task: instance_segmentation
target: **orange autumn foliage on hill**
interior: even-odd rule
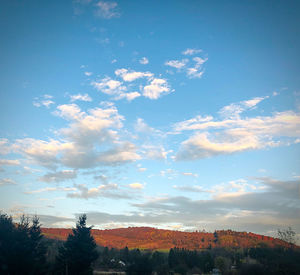
[[[225,230],[215,231],[214,233],[200,232],[186,232],[158,229],[147,227],[131,227],[125,228],[103,230],[93,229],[92,234],[95,240],[98,245],[113,248],[121,249],[127,246],[130,249],[137,248],[151,250],[168,250],[174,247],[183,248],[191,250],[198,250],[217,247],[246,248],[255,247],[263,244],[270,247],[281,246],[290,247],[291,245],[279,239],[252,233],[242,232],[237,232],[230,230]],[[42,228],[42,231],[46,238],[65,240],[72,231],[71,229],[51,228]]]

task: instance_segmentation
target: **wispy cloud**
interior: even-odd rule
[[[43,188],[35,190],[28,191],[24,191],[24,194],[36,194],[46,192],[57,191],[57,187],[45,187],[47,188]]]
[[[181,53],[184,55],[193,55],[199,53],[203,52],[202,51],[201,49],[189,48],[188,48]]]
[[[205,192],[203,193],[207,193],[211,192],[209,190],[205,190],[203,187],[196,185],[191,186],[187,185],[180,186],[174,185],[173,188],[183,192],[193,192],[200,193],[198,192],[202,193]]]
[[[90,72],[87,71],[83,73],[87,76],[90,76],[94,73]]]
[[[2,159],[0,159],[0,166],[2,165],[15,166],[20,165],[20,161],[18,160]]]
[[[205,58],[202,58],[198,56],[196,56],[191,59],[187,58],[182,59],[178,59],[166,61],[164,65],[178,69],[177,70],[177,72],[185,72],[186,76],[189,78],[201,78],[204,72],[203,68],[203,64],[209,59]],[[201,52],[201,50],[191,49],[187,49],[187,50],[182,52],[182,54],[187,55],[192,55]],[[168,73],[173,73],[172,71]]]
[[[249,100],[242,101],[237,103],[233,103],[222,108],[219,112],[220,115],[226,118],[230,118],[239,116],[243,111],[254,109],[256,106],[258,104],[265,99],[266,99],[269,97],[267,96],[263,97],[256,97]]]
[[[66,196],[70,198],[89,199],[101,197],[116,199],[129,199],[132,197],[128,194],[129,193],[119,189],[117,184],[116,184],[99,185],[99,186],[92,188],[88,188],[86,185],[82,184],[77,184],[79,185],[74,185],[74,186],[77,190],[71,193],[66,194],[68,195]]]
[[[16,183],[13,179],[9,178],[1,178],[0,181],[0,186],[11,185],[15,185]]]
[[[182,172],[182,175],[185,176],[192,177],[196,177],[197,179],[198,175],[199,174],[188,172]]]
[[[100,91],[109,95],[118,95],[123,93],[127,91],[127,87],[122,85],[122,82],[115,80],[114,80],[109,77],[105,77],[99,81],[93,81],[91,84],[93,87]]]
[[[54,182],[61,182],[66,180],[75,179],[77,176],[77,171],[73,170],[64,170],[55,172],[51,173],[48,173],[38,179],[41,181],[49,183]]]
[[[70,95],[71,102],[79,101],[83,101],[90,102],[92,101],[92,98],[86,93],[87,94],[82,94]]]
[[[139,63],[145,65],[149,63],[149,62],[148,58],[144,57],[142,57],[139,61]]]
[[[180,60],[170,60],[165,62],[165,65],[168,66],[178,69],[180,69],[186,66],[189,60],[187,59],[184,59]]]
[[[39,107],[43,106],[47,108],[48,108],[53,104],[54,104],[56,103],[52,100],[53,96],[46,94],[41,97],[38,97],[34,98],[33,104],[35,107]]]
[[[204,72],[202,68],[202,65],[208,60],[207,58],[203,59],[199,57],[193,57],[194,65],[195,66],[187,68],[187,76],[190,78],[201,78]]]
[[[98,16],[105,19],[117,18],[120,17],[120,12],[119,12],[117,7],[118,5],[116,2],[100,1],[99,2],[95,4],[96,9],[95,12],[96,16]]]

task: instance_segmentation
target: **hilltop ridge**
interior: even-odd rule
[[[127,227],[129,228],[106,229],[102,230],[98,229],[92,229],[92,234],[97,244],[97,245],[120,249],[127,246],[130,249],[137,248],[151,250],[168,250],[174,247],[183,248],[191,250],[198,250],[219,247],[244,248],[256,247],[262,245],[270,247],[282,246],[285,247],[291,247],[291,245],[279,239],[249,232],[238,232],[230,230],[218,230],[213,233],[205,232],[186,232],[152,228],[153,227]],[[46,238],[55,239],[66,240],[68,235],[73,231],[71,229],[59,228],[42,228],[42,231]]]

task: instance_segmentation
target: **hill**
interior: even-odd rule
[[[130,250],[134,248],[153,250],[168,250],[174,247],[183,248],[191,250],[198,250],[217,247],[246,248],[261,246],[262,244],[269,247],[275,247],[277,246],[290,247],[290,244],[278,239],[267,236],[251,233],[243,232],[237,232],[230,230],[225,230],[215,231],[214,233],[200,232],[186,232],[158,229],[147,227],[131,227],[125,228],[103,230],[93,229],[92,234],[97,244],[103,246],[120,249],[127,246]],[[71,229],[53,228],[42,228],[42,231],[46,238],[65,240],[72,231]]]

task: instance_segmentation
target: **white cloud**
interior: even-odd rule
[[[91,109],[87,112],[82,111],[76,104],[66,104],[58,106],[55,114],[69,121],[68,126],[57,131],[62,137],[62,141],[56,140],[45,141],[41,140],[29,139],[29,138],[17,140],[14,146],[14,150],[21,153],[26,156],[28,160],[35,163],[51,169],[55,169],[59,166],[62,165],[76,169],[94,167],[100,165],[117,165],[139,159],[140,157],[136,152],[135,145],[127,141],[122,141],[118,132],[123,126],[122,121],[124,119],[118,112],[115,106],[111,104],[106,104],[105,108],[97,108]]]
[[[143,151],[145,158],[150,159],[156,160],[160,160],[167,159],[167,155],[172,151],[167,151],[161,146],[147,145],[143,145]]]
[[[244,151],[252,149],[259,149],[265,146],[259,142],[259,138],[249,132],[239,133],[231,133],[231,135],[223,136],[217,140],[216,138],[212,139],[211,138],[208,133],[198,133],[191,137],[187,140],[181,143],[181,147],[176,157],[177,160],[184,160],[199,159],[219,155],[226,154],[230,154]],[[230,141],[226,141],[226,138],[231,139]],[[269,146],[274,145],[270,142]]]
[[[129,187],[132,189],[143,189],[144,187],[144,185],[140,183],[137,182],[129,184]]]
[[[100,1],[95,5],[96,7],[96,15],[105,19],[108,19],[120,17],[120,14],[117,9],[118,4],[115,2],[110,2]]]
[[[0,179],[0,186],[11,185],[15,185],[16,184],[15,181],[9,178],[4,178]]]
[[[82,94],[70,95],[71,101],[72,102],[79,100],[83,101],[90,102],[92,101],[91,97],[86,93],[87,94]]]
[[[33,104],[35,107],[39,107],[44,106],[48,108],[51,107],[49,106],[55,103],[55,102],[51,100],[43,100],[39,102],[36,102],[38,101],[33,102]]]
[[[199,57],[194,57],[193,60],[195,63],[194,67],[187,68],[187,76],[190,78],[201,78],[204,72],[202,69],[202,65],[208,60],[207,58],[203,59]]]
[[[268,97],[268,96],[264,97],[256,97],[249,100],[242,101],[237,103],[233,103],[222,108],[219,112],[220,115],[226,118],[238,117],[241,113],[247,110],[250,110],[255,108],[257,104],[258,104],[265,99],[269,98]]]
[[[141,159],[141,157],[136,153],[136,149],[135,145],[129,142],[125,142],[117,144],[112,149],[105,151],[100,154],[99,155],[97,161],[104,164],[109,165],[109,164],[114,165],[116,164],[130,162],[135,161]]]
[[[122,85],[123,83],[119,81],[115,80],[113,80],[109,77],[106,77],[99,81],[94,81],[90,84],[97,90],[109,95],[118,95],[123,93],[126,92],[127,88],[127,87]]]
[[[198,130],[200,125],[202,125],[205,123],[213,120],[213,117],[211,116],[207,116],[203,117],[199,115],[191,119],[176,123],[173,127],[175,131],[192,130]]]
[[[49,106],[56,103],[52,100],[50,100],[54,97],[53,96],[46,94],[40,97],[36,97],[33,102],[33,104],[35,107],[39,107],[44,106],[47,108],[51,107]]]
[[[138,118],[136,121],[135,125],[134,126],[135,131],[143,133],[147,133],[148,134],[152,132],[155,132],[156,130],[148,125],[142,118]]]
[[[124,97],[127,101],[131,101],[138,97],[139,97],[142,95],[138,92],[129,92],[125,93],[122,93],[115,97],[116,100],[123,99]]]
[[[195,49],[189,48],[186,49],[186,50],[181,53],[184,55],[192,55],[202,52],[202,50],[201,49],[197,49],[193,48]]]
[[[153,74],[149,72],[144,72],[130,71],[126,70],[128,69],[123,68],[115,71],[115,74],[120,77],[125,81],[127,82],[131,82],[137,79],[146,77],[149,78],[153,77]]]
[[[73,103],[74,104],[67,104],[59,105],[54,113],[54,114],[59,116],[65,119],[70,120],[77,120],[81,119],[84,115],[84,114],[79,107],[79,106]]]
[[[195,68],[188,68],[187,71],[187,76],[190,78],[201,78],[204,72],[205,71],[199,71],[199,69],[194,67]]]
[[[198,174],[189,172],[183,172],[182,175],[187,176],[194,177],[198,177]]]
[[[185,67],[189,60],[187,59],[184,59],[180,60],[174,60],[166,61],[165,64],[167,66],[173,67],[177,69],[183,69],[181,68]]]
[[[169,66],[177,69],[177,72],[185,72],[187,77],[190,78],[201,78],[204,72],[203,68],[202,68],[204,63],[209,59],[205,58],[202,58],[197,56],[192,58],[192,60],[188,59],[190,58],[186,58],[179,60],[170,60],[165,62],[165,66]],[[200,52],[200,50],[192,49],[187,49],[186,51],[182,52],[183,54],[188,55],[192,55],[196,53]],[[167,71],[171,74],[175,73],[171,71]],[[186,65],[190,63],[189,67]]]
[[[34,163],[48,168],[53,169],[59,164],[57,157],[59,153],[64,151],[73,147],[73,145],[67,142],[65,143],[55,140],[46,141],[29,138],[21,139],[16,140],[16,142],[13,147],[15,151],[21,153],[26,156],[29,161]]]
[[[153,99],[158,99],[162,94],[171,92],[170,91],[170,88],[166,80],[164,79],[158,78],[154,78],[150,83],[149,85],[144,86],[143,91],[143,95],[148,98]]]
[[[295,142],[300,136],[300,114],[292,111],[279,112],[275,113],[271,116],[259,116],[251,118],[243,118],[239,115],[246,110],[255,108],[257,104],[267,97],[259,97],[226,106],[221,109],[219,113],[225,119],[217,120],[210,116],[203,117],[199,116],[185,121],[180,122],[174,125],[174,131],[178,133],[185,130],[193,130],[201,131],[194,134],[182,143],[175,159],[180,160],[196,159],[214,156],[215,155],[228,154],[250,150],[283,145],[288,145],[290,141]]]
[[[142,57],[139,61],[139,63],[145,65],[149,63],[149,62],[148,58],[144,57]]]
[[[110,62],[113,64],[117,62],[117,59],[114,59]]]
[[[90,72],[87,71],[83,73],[87,76],[90,76],[94,73]]]
[[[126,100],[131,101],[138,97],[143,96],[152,99],[158,99],[162,94],[170,92],[170,88],[167,80],[160,78],[154,78],[154,74],[148,71],[142,72],[122,68],[115,70],[115,75],[121,78],[124,82],[118,80],[114,80],[109,77],[106,77],[100,80],[91,82],[91,85],[98,90],[109,95],[113,97],[113,100],[128,99]],[[129,83],[139,79],[143,79],[148,83],[144,86],[138,83]],[[137,84],[139,84],[139,88],[141,92],[135,91],[132,89],[137,89]],[[130,92],[127,90],[131,90]]]

